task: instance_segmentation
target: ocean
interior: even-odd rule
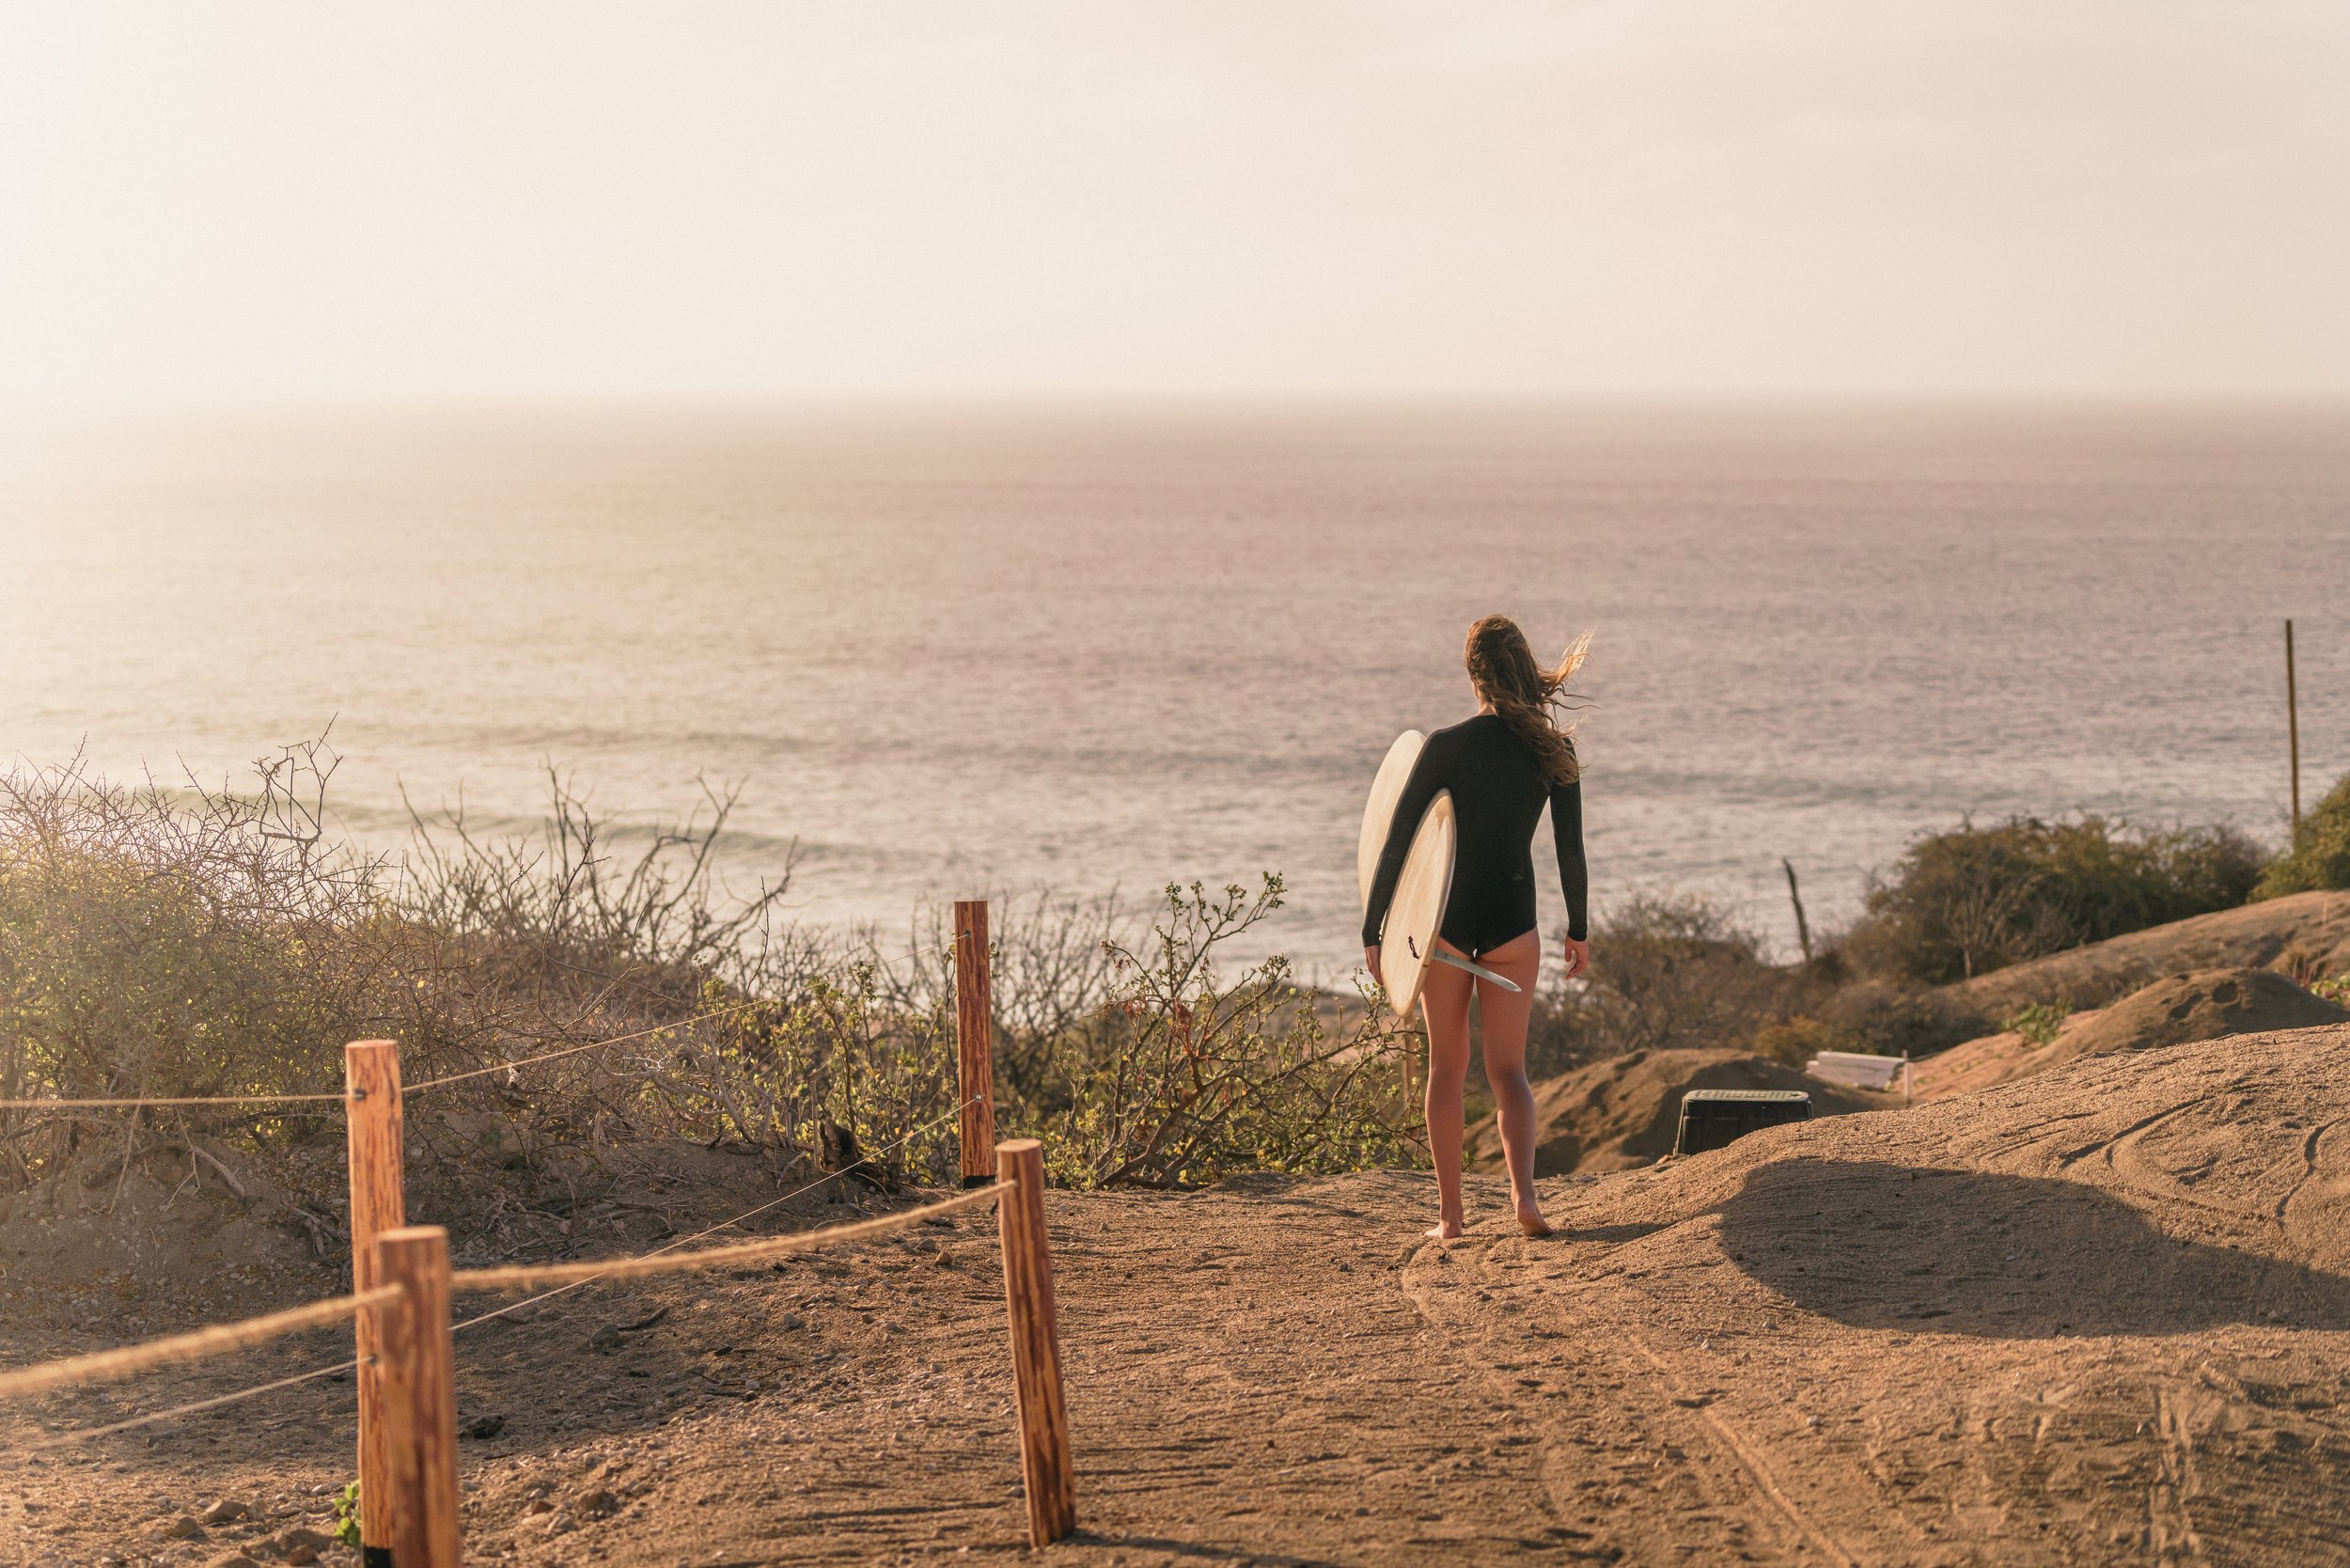
[[[1314,977],[1337,980],[1358,956],[1353,854],[1362,796],[1393,735],[1466,715],[1461,634],[1481,613],[1512,613],[1544,652],[1594,631],[1579,728],[1595,906],[1644,892],[1712,897],[1792,952],[1782,856],[1796,867],[1815,926],[1845,919],[1911,836],[1964,818],[2089,810],[2284,836],[2288,792],[2282,620],[2295,619],[2305,800],[2350,767],[2350,411],[2319,409],[1558,407],[1470,408],[440,410],[18,431],[0,467],[0,755],[217,781],[272,747],[332,729],[337,822],[363,843],[397,844],[410,802],[504,832],[537,821],[552,767],[607,812],[637,825],[695,808],[700,780],[742,787],[722,870],[738,890],[776,873],[798,845],[789,903],[800,921],[901,927],[923,901],[1038,888],[1148,902],[1167,882],[1288,880],[1288,903],[1259,933]]]

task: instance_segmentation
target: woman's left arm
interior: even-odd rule
[[[1563,943],[1564,979],[1572,980],[1588,968],[1588,875],[1582,839],[1579,781],[1554,785],[1550,792],[1550,806],[1561,886],[1570,918]]]

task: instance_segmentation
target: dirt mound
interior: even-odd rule
[[[1632,1052],[1535,1085],[1538,1133],[1537,1175],[1546,1176],[1613,1171],[1651,1163],[1670,1152],[1675,1137],[1682,1096],[1691,1090],[1800,1090],[1810,1093],[1815,1117],[1900,1105],[1900,1099],[1826,1084],[1768,1058],[1731,1050],[1662,1050]],[[1488,1120],[1473,1131],[1468,1147],[1473,1168],[1497,1170],[1504,1166],[1497,1130]]]
[[[1912,1090],[1916,1101],[1923,1102],[1976,1092],[2043,1070],[2049,1062],[2053,1045],[2039,1045],[2014,1031],[2005,1031],[1964,1043],[1916,1063],[1912,1071]],[[2065,1027],[2069,1027],[2102,1015],[2099,1011],[2074,1014]]]
[[[0,1196],[0,1315],[25,1322],[94,1323],[98,1313],[134,1336],[181,1326],[190,1316],[230,1317],[303,1299],[337,1286],[332,1267],[346,1242],[327,1217],[293,1202],[249,1172],[237,1178],[183,1149],[149,1153],[126,1168],[118,1153],[93,1152],[27,1190]]]
[[[2164,977],[2208,969],[2254,968],[2329,975],[2350,971],[2350,892],[2309,892],[2170,923],[2014,965],[1943,988],[1941,994],[1953,1003],[1987,1018],[2004,1019],[2029,1003],[2064,1001],[2082,1009],[2101,1007]]]
[[[2293,1030],[2350,1021],[2350,1011],[2318,996],[2279,973],[2240,968],[2201,971],[2159,981],[2061,1031],[2052,1047],[2056,1061],[2115,1051],[2134,1051],[2243,1034]]]
[[[2108,1008],[2076,1013],[2066,1020],[2053,1042],[2038,1045],[2011,1031],[1963,1043],[1917,1065],[1912,1076],[1919,1100],[1946,1098],[2041,1073],[2084,1056],[2141,1050],[2233,1035],[2305,1028],[2350,1021],[2350,1011],[2309,992],[2280,974],[2256,968],[2205,970],[2156,981]]]

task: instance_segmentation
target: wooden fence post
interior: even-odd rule
[[[1073,1465],[1060,1372],[1053,1288],[1042,1199],[1044,1184],[1041,1142],[1016,1138],[997,1145],[998,1180],[1005,1187],[997,1201],[1026,1496],[1031,1544],[1041,1548],[1071,1533],[1075,1528]]]
[[[2301,820],[2297,730],[2297,696],[2295,666],[2293,620],[2288,618],[2285,622],[2285,654],[2288,705],[2292,839],[2293,848],[2298,849]]]
[[[1790,892],[1803,962],[1808,965],[1813,962],[1813,950],[1804,906],[1801,901],[1797,877],[1790,858],[1782,857],[1782,864]]]
[[[462,1549],[456,1469],[456,1412],[450,1316],[450,1266],[445,1228],[414,1226],[386,1232],[376,1240],[382,1279],[403,1286],[403,1299],[383,1313],[382,1337],[393,1479],[388,1512],[393,1553],[398,1568],[458,1568]]]
[[[965,1188],[984,1184],[997,1174],[993,1085],[993,1044],[988,904],[984,899],[954,902],[955,955],[962,1180]]]
[[[387,1040],[354,1042],[346,1045],[347,1129],[353,1290],[363,1292],[380,1283],[376,1238],[404,1226],[401,1084],[397,1044]],[[355,1325],[362,1568],[391,1568],[392,1547],[390,1499],[394,1485],[390,1468],[378,1313],[361,1312]]]

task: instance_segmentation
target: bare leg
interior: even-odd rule
[[[1426,1234],[1437,1239],[1459,1238],[1465,1230],[1463,1196],[1464,1090],[1469,1050],[1468,1012],[1474,978],[1450,965],[1432,963],[1423,971],[1421,1004],[1430,1042],[1430,1068],[1425,1096],[1426,1123],[1440,1200],[1440,1222]]]
[[[1536,1110],[1525,1065],[1526,1042],[1542,949],[1537,933],[1529,933],[1482,955],[1480,963],[1517,983],[1522,989],[1514,994],[1490,982],[1473,980],[1482,1026],[1482,1047],[1486,1074],[1496,1101],[1497,1117],[1518,1223],[1528,1235],[1541,1236],[1553,1233],[1541,1212],[1534,1187]]]

